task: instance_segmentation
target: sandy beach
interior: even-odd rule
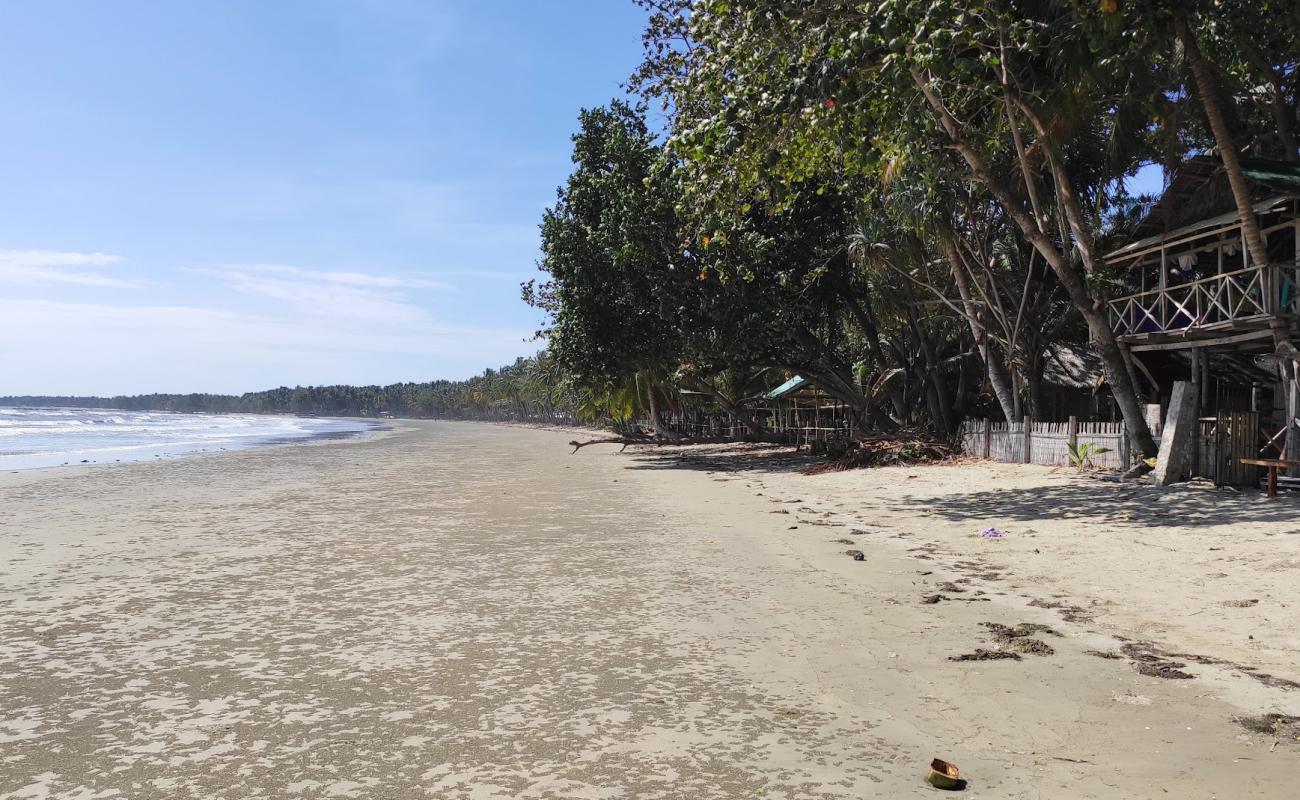
[[[401,422],[397,431],[360,440],[261,449],[169,461],[0,474],[0,798],[890,798],[940,795],[921,781],[932,757],[956,762],[970,783],[960,796],[984,798],[1294,798],[1300,727],[1262,715],[1300,715],[1300,572],[1300,500],[1185,486],[1162,490],[1087,480],[1061,469],[986,463],[893,468],[804,476],[800,457],[743,448],[567,448],[573,433],[474,424]]]

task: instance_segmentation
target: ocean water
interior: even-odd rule
[[[12,470],[85,463],[107,463],[171,458],[202,452],[214,452],[329,437],[351,436],[383,426],[363,420],[241,414],[190,414],[66,408],[0,408],[0,469]]]

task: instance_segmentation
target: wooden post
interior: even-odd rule
[[[1202,374],[1200,403],[1202,416],[1206,415],[1209,409],[1210,374],[1209,369],[1209,353],[1208,348],[1200,350],[1200,362],[1199,367]]]
[[[1137,371],[1134,361],[1135,357],[1130,350],[1127,344],[1121,342],[1119,345],[1120,350],[1130,382],[1139,397],[1146,397],[1147,393],[1140,390],[1141,384],[1139,383]],[[1150,389],[1158,394],[1158,390],[1155,386]],[[1099,415],[1094,414],[1094,419]]]
[[[1300,364],[1293,362],[1287,389],[1286,416],[1286,433],[1284,441],[1284,458],[1290,460],[1300,460],[1300,424],[1297,420],[1300,415]],[[1288,469],[1288,473],[1292,476],[1300,475],[1300,469],[1293,467]]]
[[[1201,368],[1202,348],[1195,347],[1190,350],[1192,413],[1193,418],[1192,427],[1192,435],[1189,459],[1190,463],[1188,471],[1189,477],[1194,476],[1199,472],[1200,456],[1200,419],[1204,394],[1203,378]]]
[[[1023,463],[1031,463],[1032,433],[1032,424],[1030,416],[1025,416],[1023,420]]]
[[[1122,472],[1127,472],[1132,465],[1131,460],[1129,438],[1127,432],[1127,424],[1121,420],[1120,427],[1119,446]]]
[[[1292,287],[1292,296],[1291,300],[1294,313],[1300,314],[1300,215],[1295,220],[1293,244],[1294,254],[1294,281]]]
[[[1169,329],[1169,321],[1166,314],[1166,290],[1169,289],[1169,251],[1166,251],[1164,247],[1160,247],[1160,312],[1158,312],[1158,321],[1161,330]]]
[[[986,418],[984,422],[983,457],[987,459],[991,454],[991,448],[992,422],[991,418]]]
[[[1067,428],[1067,437],[1069,446],[1071,450],[1076,450],[1078,446],[1078,432],[1079,424],[1076,416],[1069,416]]]
[[[1183,479],[1189,457],[1192,451],[1191,444],[1195,430],[1195,395],[1189,382],[1175,381],[1172,390],[1170,404],[1162,434],[1156,467],[1153,477],[1156,485],[1166,486]]]

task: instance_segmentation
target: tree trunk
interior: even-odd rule
[[[1285,87],[1283,83],[1284,74],[1261,55],[1254,43],[1245,37],[1237,36],[1235,42],[1247,61],[1263,78],[1270,88],[1270,104],[1277,127],[1278,136],[1284,152],[1284,159],[1292,163],[1300,159],[1300,147],[1297,142],[1295,127],[1295,108],[1287,104]]]
[[[1026,365],[1026,379],[1028,391],[1029,416],[1035,421],[1049,421],[1047,411],[1044,407],[1043,392],[1043,379],[1044,365],[1043,360],[1040,356]]]
[[[654,438],[671,440],[681,438],[680,434],[672,429],[663,421],[659,407],[656,387],[647,379],[647,391],[649,411]]]
[[[838,361],[824,344],[810,331],[805,328],[798,328],[791,332],[795,340],[806,349],[812,363],[799,367],[787,364],[805,377],[811,380],[824,391],[849,406],[852,411],[855,425],[865,429],[873,417],[871,406],[864,392],[857,386],[851,369]],[[818,362],[822,367],[812,365]]]
[[[745,409],[741,407],[706,380],[699,378],[691,377],[688,385],[711,396],[714,400],[724,411],[753,435],[760,436],[767,434],[766,429]]]
[[[879,430],[889,430],[897,428],[893,421],[881,414],[868,403],[864,394],[857,389],[852,379],[838,373],[833,369],[822,369],[805,365],[801,367],[786,365],[791,371],[796,371],[827,394],[845,404],[849,410],[853,427],[858,431]]]
[[[921,357],[917,378],[926,394],[935,431],[941,436],[946,437],[951,430],[950,407],[939,367],[937,356],[932,343],[914,317],[909,314],[909,323],[916,338]]]
[[[1286,105],[1283,85],[1276,73],[1271,68],[1268,72],[1271,98],[1271,106],[1278,129],[1278,134],[1284,153],[1284,159],[1289,162],[1295,162],[1300,159],[1300,155],[1293,123],[1293,109]]]
[[[1252,262],[1259,266],[1267,264],[1267,251],[1251,201],[1249,188],[1240,164],[1238,154],[1217,96],[1217,84],[1212,74],[1210,65],[1205,61],[1185,16],[1180,15],[1175,22],[1176,34],[1182,44],[1222,161],[1242,224],[1246,246]]]
[[[862,332],[866,343],[869,355],[875,360],[877,368],[883,372],[889,370],[894,363],[887,356],[881,344],[881,336],[869,298],[864,297],[860,303],[856,297],[846,297],[846,304],[852,316]],[[885,419],[885,415],[876,411],[876,404],[873,396],[866,396],[869,418],[879,427],[880,420]],[[887,390],[889,399],[900,419],[904,404],[900,393],[891,388]],[[885,420],[889,423],[884,428],[895,427],[892,420]]]
[[[1123,415],[1134,450],[1144,458],[1155,457],[1157,448],[1139,404],[1116,338],[1105,317],[1102,303],[1092,297],[1081,277],[1047,237],[1022,206],[1017,203],[1004,183],[996,179],[983,159],[963,138],[956,120],[947,109],[942,100],[926,83],[920,71],[914,68],[911,73],[915,83],[938,117],[951,146],[966,161],[973,177],[986,188],[1009,215],[1057,276],[1072,302],[1080,312],[1089,328],[1092,341],[1103,364],[1107,380]]]
[[[1002,361],[993,349],[986,329],[982,321],[984,317],[974,303],[968,277],[953,244],[946,240],[941,240],[940,245],[948,262],[964,308],[969,325],[977,347],[986,369],[988,379],[1006,420],[1016,419],[1014,395]]]

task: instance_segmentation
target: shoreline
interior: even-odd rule
[[[490,424],[403,421],[406,433],[298,448],[259,448],[0,485],[0,632],[0,678],[15,698],[0,729],[15,757],[0,767],[0,794],[37,787],[51,798],[116,788],[130,796],[199,796],[602,797],[615,790],[639,797],[909,796],[923,790],[922,769],[935,756],[957,763],[971,783],[965,797],[1286,797],[1298,744],[1283,731],[1251,730],[1266,713],[1300,715],[1295,634],[1278,624],[1300,600],[1297,504],[1220,493],[1114,486],[1041,467],[981,463],[879,468],[805,477],[789,453],[707,445],[585,449],[571,456],[563,432]],[[1015,652],[1019,660],[958,661],[982,650]],[[1141,668],[1172,662],[1192,678],[1161,677]],[[1007,530],[1000,540],[979,537],[986,524]]]
[[[369,428],[341,431],[317,431],[305,436],[275,436],[253,443],[226,442],[196,449],[183,449],[195,446],[199,443],[175,442],[127,445],[89,450],[67,450],[66,457],[74,458],[98,452],[118,453],[128,449],[144,451],[160,450],[164,452],[102,461],[96,459],[78,460],[59,463],[45,463],[22,466],[0,465],[0,475],[56,470],[172,461],[207,455],[223,455],[270,447],[325,444],[330,442],[354,440],[396,430],[395,420],[376,421],[370,418],[324,417],[318,419],[365,423]],[[181,447],[175,452],[165,452],[169,447]],[[11,454],[15,456],[29,455],[34,457],[47,454]],[[193,416],[233,416],[223,415],[194,414]],[[65,458],[65,453],[61,452],[53,458]]]

